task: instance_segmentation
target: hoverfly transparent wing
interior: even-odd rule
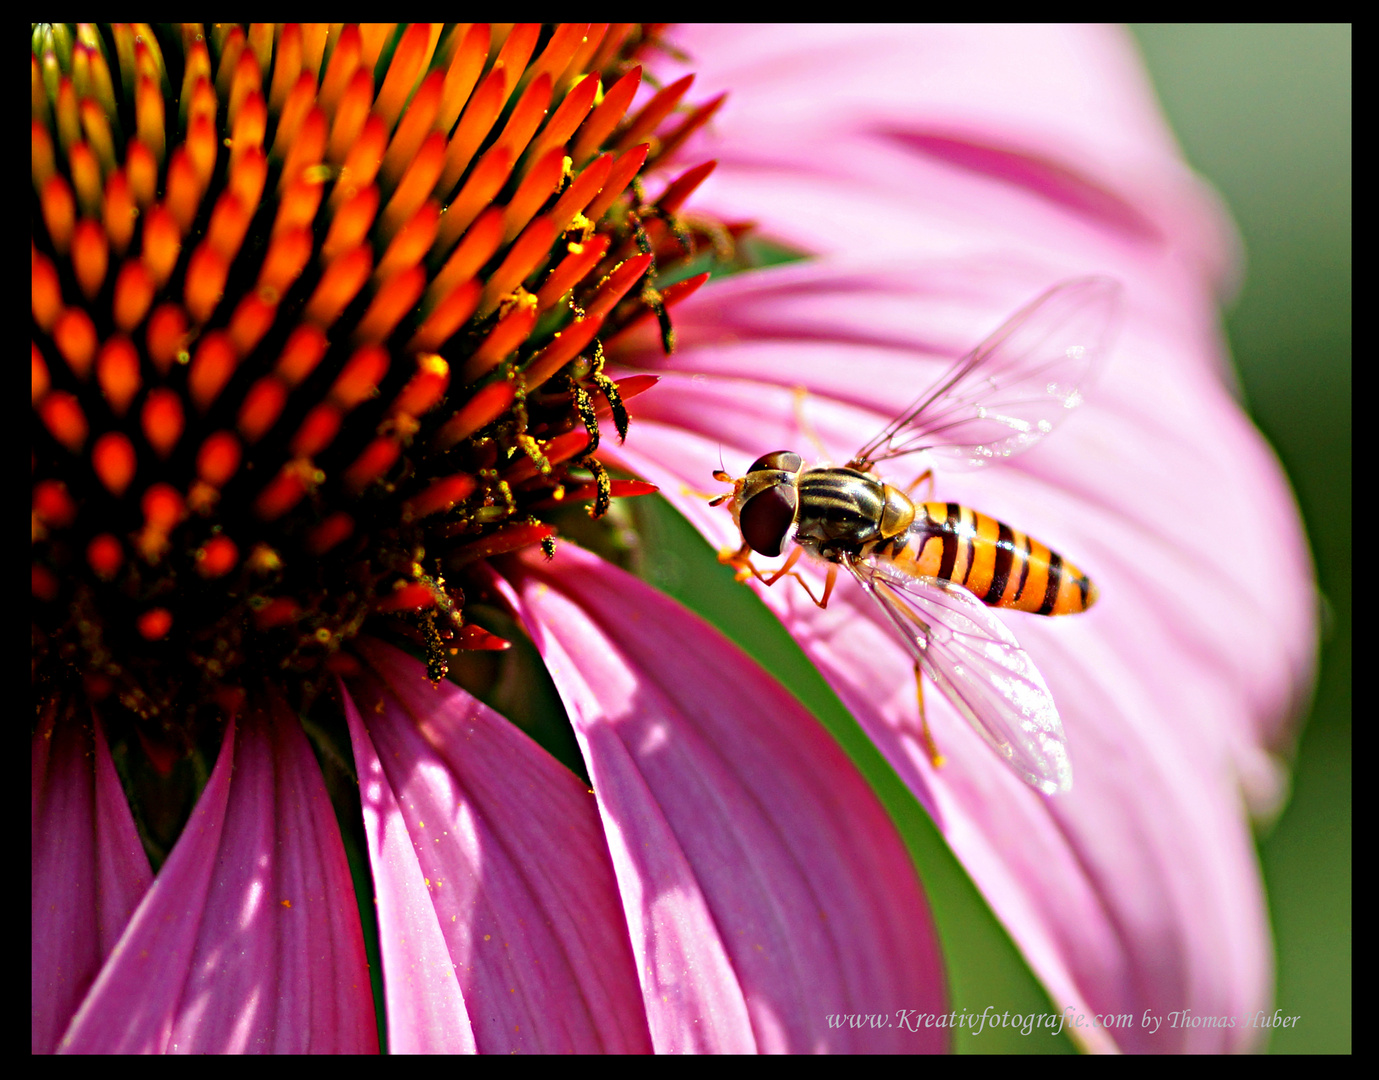
[[[966,588],[940,579],[912,577],[885,563],[851,561],[847,564],[865,591],[875,598],[920,668],[967,721],[1024,780],[1046,794],[1070,791],[1072,778],[1063,729],[1053,698],[1033,661],[998,617]]]
[[[1119,305],[1120,285],[1105,277],[1073,279],[1054,286],[1007,320],[1004,325],[954,365],[854,457],[852,467],[865,468],[882,461],[928,449],[953,464],[980,466],[1021,453],[1036,444],[1081,403],[1082,392],[1105,353]]]

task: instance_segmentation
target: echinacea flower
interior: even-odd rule
[[[693,107],[655,29],[366,28],[247,27],[52,31],[34,52],[35,625],[39,723],[34,743],[34,1047],[81,1049],[369,1049],[374,1015],[351,871],[336,825],[358,780],[390,1049],[930,1049],[940,1033],[837,1029],[827,1013],[944,1010],[934,939],[909,862],[869,790],[799,706],[713,631],[573,544],[487,565],[548,535],[548,504],[646,490],[609,480],[600,459],[656,482],[718,545],[736,541],[701,496],[711,471],[805,439],[799,417],[842,459],[896,411],[928,374],[1053,280],[1088,272],[1114,274],[1130,298],[1116,358],[1084,411],[1019,467],[939,481],[958,498],[1057,542],[1096,575],[1104,599],[1084,621],[1017,628],[1057,694],[1073,747],[1075,791],[1050,801],[1024,787],[930,694],[931,723],[951,762],[936,772],[914,738],[913,680],[893,641],[845,589],[823,613],[786,582],[764,593],[942,830],[1058,1004],[1091,1014],[1240,1012],[1268,999],[1267,927],[1240,797],[1268,798],[1288,704],[1306,682],[1311,628],[1305,551],[1277,468],[1220,387],[1210,292],[1228,264],[1215,211],[1175,160],[1121,42],[1106,31],[680,28],[672,37],[701,70]],[[505,604],[525,623],[563,697],[593,792],[508,722],[438,676],[454,649],[497,644],[463,616],[477,597]],[[660,361],[669,307],[696,285],[689,249],[729,245],[744,223],[811,260],[728,279],[673,309],[678,356]],[[1080,1028],[1072,1036],[1091,1048],[1198,1049],[1252,1045],[1257,1032],[1166,1020],[1164,1030]],[[723,89],[735,107],[713,115],[719,170],[681,213],[708,167],[668,171],[660,197],[608,179],[646,141],[641,170],[695,148]],[[622,367],[664,376],[638,403],[628,445],[611,448],[600,340]],[[663,83],[596,127],[637,58]],[[561,204],[603,157],[612,163],[580,221]],[[546,145],[582,87],[588,112]],[[411,642],[428,666],[376,639]],[[589,413],[606,418],[595,452]],[[629,373],[622,397],[651,382]]]
[[[627,427],[623,402],[655,380],[613,381],[602,372],[601,343],[648,317],[671,339],[667,310],[704,281],[688,262],[708,241],[729,254],[733,230],[679,213],[712,164],[675,174],[662,168],[722,101],[681,106],[688,78],[645,91],[639,57],[658,57],[660,29],[622,25],[68,26],[36,26],[32,61],[33,577],[37,717],[33,739],[32,1048],[39,1051],[361,1051],[379,1047],[372,978],[379,978],[391,1050],[927,1049],[942,1045],[939,1031],[856,1030],[829,1020],[844,1009],[943,1011],[944,992],[933,933],[910,861],[872,792],[801,707],[715,632],[605,562],[563,543],[560,564],[488,564],[503,553],[553,545],[545,514],[589,502],[593,518],[649,485],[610,477],[595,455]],[[444,678],[459,653],[506,645],[466,617],[475,597],[508,601],[552,660],[595,791],[516,727]],[[368,958],[360,911],[377,920],[378,956]]]

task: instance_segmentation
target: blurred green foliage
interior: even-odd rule
[[[1351,241],[1352,37],[1349,25],[1138,25],[1133,28],[1166,112],[1191,164],[1220,190],[1235,217],[1246,248],[1243,287],[1225,320],[1248,409],[1277,452],[1292,482],[1310,537],[1327,615],[1317,696],[1301,738],[1291,803],[1259,845],[1277,941],[1277,1004],[1287,1014],[1302,1017],[1296,1026],[1276,1032],[1269,1048],[1275,1052],[1347,1052],[1351,1050],[1351,815]]]

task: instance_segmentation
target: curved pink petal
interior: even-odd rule
[[[153,878],[99,720],[94,718],[89,727],[50,709],[31,738],[31,1052],[51,1053],[106,959],[110,956]]]
[[[1110,274],[1124,283],[1128,311],[1114,356],[1085,406],[1049,441],[1003,469],[938,475],[934,497],[967,503],[1040,537],[1090,571],[1104,597],[1089,614],[1061,621],[1004,615],[1040,667],[1062,709],[1075,775],[1072,797],[1043,801],[1013,778],[935,694],[929,716],[950,766],[935,773],[917,736],[909,661],[855,590],[843,588],[823,613],[790,581],[762,593],[927,807],[1057,1000],[1090,1012],[1245,1016],[1269,999],[1271,971],[1267,921],[1242,802],[1268,810],[1285,786],[1272,752],[1288,744],[1290,716],[1310,681],[1315,635],[1310,565],[1293,502],[1271,454],[1226,393],[1213,290],[1230,271],[1232,232],[1210,193],[1180,162],[1124,35],[1097,27],[686,28],[678,39],[698,59],[703,92],[732,80],[735,94],[698,149],[720,161],[699,206],[759,222],[761,234],[826,258],[717,282],[674,311],[681,351],[663,359],[644,329],[617,342],[619,360],[664,374],[659,387],[633,404],[637,418],[622,463],[656,484],[718,545],[740,542],[727,515],[704,505],[714,467],[735,473],[764,451],[787,448],[844,461],[953,359],[1041,290],[1071,275]],[[1242,1025],[1074,1032],[1089,1046],[1197,1050],[1248,1046],[1256,1040]],[[906,486],[926,462],[890,462],[885,478]]]
[[[229,722],[217,763],[189,822],[68,1029],[61,1046],[67,1052],[368,1052],[378,1050],[374,1012],[361,929],[343,846],[318,765],[294,716],[279,707],[274,716],[250,712],[239,725]]]
[[[1188,650],[1230,668],[1233,681],[1251,700],[1236,764],[1267,803],[1270,767],[1249,744],[1279,745],[1291,707],[1308,684],[1312,662],[1314,593],[1308,556],[1290,494],[1271,453],[1216,379],[1192,358],[1213,355],[1217,333],[1200,300],[1184,311],[1149,285],[1127,288],[1129,300],[1109,363],[1077,414],[1036,450],[990,470],[941,473],[936,496],[970,503],[1023,527],[1094,570],[1088,548],[1151,577],[1150,602],[1172,598],[1177,615],[1208,607],[1222,622]],[[672,358],[624,354],[665,374],[659,387],[634,401],[635,434],[619,454],[632,471],[671,468],[675,476],[657,473],[688,515],[720,544],[738,543],[728,515],[684,494],[716,487],[709,475],[721,462],[735,475],[767,449],[795,448],[817,458],[816,435],[828,459],[844,461],[951,362],[1039,288],[1029,270],[910,260],[864,267],[810,263],[726,279],[706,302],[690,301],[676,318],[681,347]],[[888,478],[906,487],[926,463],[888,462]],[[1204,504],[1211,506],[1211,528],[1184,529]]]
[[[790,581],[761,592],[935,819],[1057,1000],[1087,1013],[1115,1011],[1246,1015],[1269,1000],[1269,932],[1240,794],[1272,798],[1279,778],[1267,751],[1310,668],[1312,595],[1305,548],[1276,464],[1217,381],[1175,356],[1184,346],[1208,353],[1214,341],[1192,311],[1174,320],[1133,293],[1116,358],[1084,408],[1043,445],[1000,469],[939,475],[937,497],[973,504],[1071,554],[1098,582],[1104,599],[1087,615],[1060,621],[1005,615],[1052,688],[1068,732],[1075,779],[1072,797],[1044,801],[1013,777],[935,694],[929,720],[951,765],[935,775],[918,736],[910,661],[860,593],[845,585],[822,613]],[[733,280],[705,300],[721,330],[687,317],[684,350],[658,367],[720,375],[670,375],[635,403],[634,435],[618,453],[629,470],[652,481],[719,545],[738,544],[730,517],[698,496],[721,460],[736,475],[759,453],[791,446],[809,452],[789,375],[808,388],[803,414],[836,459],[843,459],[890,418],[874,405],[888,357],[898,380],[925,366],[933,345],[921,317],[934,300],[921,275],[909,334],[890,318],[899,278],[878,273],[878,301],[871,303],[849,273],[815,265]],[[1239,1027],[1115,1033],[1123,1049],[1205,1049],[1247,1044],[1250,1034]],[[806,304],[829,309],[835,330],[792,317]],[[795,373],[781,365],[792,347],[807,357]],[[1108,1032],[1080,1032],[1090,1046],[1111,1046]],[[860,370],[856,386],[838,373]],[[957,289],[959,311],[970,293]]]
[[[432,688],[421,663],[376,640],[360,639],[356,646],[369,671],[351,679],[344,704],[360,773],[360,788],[375,880],[391,1052],[642,1052],[650,1048],[636,977],[609,860],[593,802],[583,783],[505,719],[448,682]]]
[[[695,93],[709,97],[726,90],[730,98],[692,152],[719,162],[694,204],[728,218],[756,221],[763,235],[818,254],[965,256],[998,247],[1007,257],[1056,249],[1076,258],[1087,244],[1157,257],[1167,250],[1215,280],[1230,272],[1236,242],[1212,192],[1182,164],[1127,33],[1105,26],[873,26],[683,26],[673,33],[696,76]]]
[[[521,612],[566,702],[595,788],[621,888],[656,1047],[661,1051],[933,1050],[944,1046],[937,1029],[906,1030],[899,1021],[904,1010],[943,1014],[943,983],[936,941],[910,860],[878,802],[831,738],[801,706],[717,632],[661,594],[566,543],[552,564],[526,559],[517,581]],[[881,1013],[887,1026],[873,1031],[838,1026],[838,1014]]]

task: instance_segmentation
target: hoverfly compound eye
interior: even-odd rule
[[[801,456],[793,451],[776,451],[764,455],[755,461],[748,469],[748,474],[755,472],[769,470],[778,470],[794,473],[798,473],[803,463]]]
[[[739,522],[743,538],[754,551],[766,557],[777,557],[781,552],[785,538],[794,520],[797,502],[797,489],[792,483],[777,483],[762,490],[747,501],[740,510]]]

